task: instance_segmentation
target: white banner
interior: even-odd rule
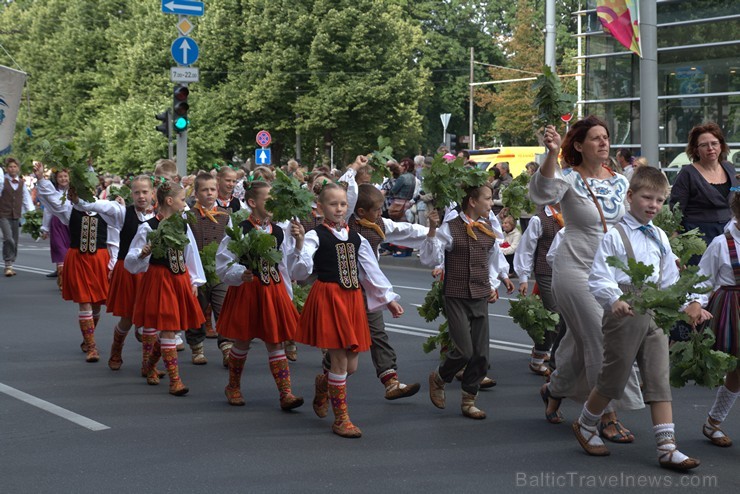
[[[6,154],[10,153],[14,134],[16,121],[22,99],[22,93],[27,74],[4,66],[0,66],[0,155]]]

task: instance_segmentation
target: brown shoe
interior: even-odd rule
[[[204,365],[208,363],[208,361],[204,353],[204,346],[203,342],[191,346],[192,356],[192,363],[195,365]]]
[[[6,267],[4,271],[4,275],[7,277],[11,277],[16,275],[16,273],[13,269],[12,267]]]
[[[96,347],[97,346],[91,345],[93,346],[88,345],[88,351],[86,355],[86,362],[90,363],[94,363],[99,361],[100,359],[99,353]]]
[[[300,407],[304,404],[304,399],[301,397],[297,397],[290,393],[280,399],[280,406],[282,410],[287,411]]]
[[[181,380],[171,381],[169,387],[169,394],[176,396],[183,396],[189,392],[189,388],[183,384]]]
[[[658,451],[663,453],[659,457],[659,463],[662,468],[664,468],[680,472],[684,472],[696,468],[701,464],[700,460],[689,457],[680,462],[673,462],[673,456],[678,450],[673,442],[669,442],[658,445]]]
[[[721,422],[716,424],[712,423],[709,418],[705,423],[702,428],[703,435],[708,438],[711,442],[713,444],[720,447],[728,447],[732,446],[732,440],[723,432],[719,426]]]
[[[497,385],[497,381],[496,380],[486,376],[482,380],[479,386],[481,390],[482,389],[489,389],[496,386]]]
[[[148,385],[156,385],[160,384],[160,378],[161,376],[162,378],[164,373],[160,374],[160,372],[155,368],[151,368],[153,369],[149,370],[146,376],[146,381]]]
[[[432,371],[429,376],[429,389],[430,399],[434,406],[441,409],[444,409],[446,405],[445,394],[445,383],[436,371]]]
[[[480,420],[486,418],[486,414],[475,406],[475,402],[477,395],[472,394],[462,391],[462,398],[461,409],[464,416],[474,419]]]
[[[332,426],[332,431],[336,434],[342,437],[349,438],[359,438],[362,434],[361,430],[350,421],[346,420],[338,423],[335,421]]]
[[[225,389],[225,394],[227,398],[228,403],[233,406],[244,406],[245,402],[239,388],[230,388],[228,385]]]
[[[593,431],[592,431],[584,426],[578,421],[576,421],[571,425],[577,440],[586,453],[593,456],[607,456],[611,454],[603,442],[600,444],[589,444],[589,442],[592,438],[596,437],[600,439],[598,431],[594,426]],[[583,433],[584,429],[588,435],[587,438]]]
[[[408,385],[399,382],[398,378],[392,378],[385,382],[385,399],[390,400],[395,400],[401,398],[413,396],[420,390],[420,383],[415,383]]]
[[[328,379],[327,375],[322,373],[317,375],[315,379],[315,395],[313,401],[313,409],[316,415],[320,418],[324,418],[327,416],[329,407],[328,386]]]
[[[288,341],[290,342],[286,342],[285,349],[286,357],[289,361],[293,362],[297,361],[297,347],[295,343],[296,342]]]
[[[109,358],[108,365],[110,369],[115,371],[120,370],[121,367],[123,362],[121,356],[119,355],[113,355]]]

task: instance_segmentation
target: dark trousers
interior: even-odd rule
[[[228,286],[223,283],[212,285],[208,283],[198,288],[198,300],[204,315],[209,304],[211,305],[216,322],[217,321],[224,301]],[[199,327],[185,331],[187,343],[192,346],[200,343],[204,341],[206,337],[205,323]],[[219,348],[223,342],[232,341],[222,337],[219,333],[217,341]]]
[[[489,335],[488,302],[486,298],[478,299],[465,299],[445,297],[445,307],[449,328],[449,333],[455,348],[449,351],[439,367],[439,375],[445,382],[451,383],[457,372],[465,367],[462,382],[462,389],[471,394],[477,394],[481,382],[487,373],[489,360]]]

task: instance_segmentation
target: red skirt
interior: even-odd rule
[[[229,287],[217,322],[217,332],[222,336],[229,339],[248,340],[256,338],[260,339],[266,343],[277,344],[294,338],[298,326],[299,315],[290,298],[283,283],[265,285],[255,278],[252,282]]]
[[[116,316],[131,319],[133,315],[134,306],[137,293],[144,275],[143,273],[134,275],[125,269],[123,260],[118,260],[116,263],[112,273],[107,300],[107,312],[111,313]]]
[[[64,300],[81,303],[104,304],[109,291],[108,270],[109,254],[106,248],[97,249],[95,253],[81,253],[77,248],[70,248],[67,252],[64,262],[64,273],[62,277],[62,296]]]
[[[183,274],[173,274],[166,266],[150,264],[141,281],[133,312],[133,324],[138,327],[151,328],[161,331],[174,331],[198,328],[206,321],[196,297],[192,293],[189,275],[187,271]]]
[[[336,283],[317,281],[312,286],[301,314],[298,331],[294,340],[315,347],[331,349],[348,349],[354,352],[360,352],[369,350],[371,342],[370,333],[362,291],[358,289],[352,290],[343,289]]]

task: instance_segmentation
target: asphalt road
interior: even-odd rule
[[[367,353],[362,355],[358,372],[349,379],[348,399],[352,419],[365,433],[360,440],[343,439],[330,433],[331,416],[321,420],[312,413],[313,379],[319,368],[320,352],[300,346],[298,362],[291,365],[295,393],[305,396],[308,404],[291,413],[281,412],[263,345],[252,345],[242,383],[247,406],[229,407],[222,392],[228,378],[214,340],[207,340],[208,366],[192,366],[188,350],[180,354],[182,379],[191,389],[186,398],[167,395],[166,378],[159,387],[149,387],[139,375],[140,345],[130,336],[125,347],[123,369],[111,372],[106,365],[115,320],[104,314],[96,336],[103,353],[100,363],[88,364],[79,349],[81,339],[74,304],[62,301],[54,281],[43,277],[51,268],[47,244],[23,239],[15,278],[0,278],[0,493],[257,492],[515,492],[531,490],[592,491],[641,488],[650,492],[669,487],[687,492],[740,489],[740,476],[735,469],[740,459],[740,446],[720,450],[701,435],[701,426],[715,391],[692,386],[674,391],[674,412],[680,449],[703,460],[695,475],[679,475],[658,468],[648,410],[622,413],[622,420],[638,437],[633,445],[612,445],[610,458],[588,457],[577,444],[569,425],[578,415],[581,406],[565,401],[562,408],[567,421],[560,425],[547,424],[538,391],[543,380],[527,370],[530,342],[507,316],[508,300],[491,305],[491,373],[499,386],[481,393],[477,404],[489,415],[483,422],[462,417],[459,407],[459,385],[448,385],[448,409],[438,410],[429,403],[426,377],[437,363],[437,354],[424,354],[420,346],[438,325],[425,323],[415,312],[431,282],[428,270],[421,269],[414,258],[381,261],[401,296],[407,314],[396,320],[387,319],[391,341],[399,356],[399,375],[404,382],[422,382],[422,391],[411,399],[386,401]],[[739,407],[727,419],[724,430],[740,442]]]

